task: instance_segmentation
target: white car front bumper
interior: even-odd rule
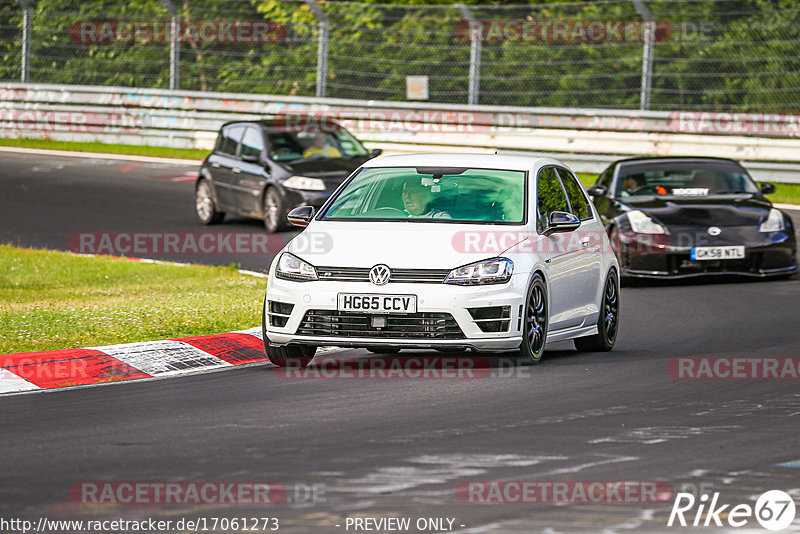
[[[286,281],[271,275],[267,290],[267,301],[294,305],[284,326],[280,327],[271,324],[269,306],[267,311],[266,336],[273,345],[298,343],[322,346],[327,345],[351,347],[359,347],[472,348],[477,350],[494,351],[513,350],[520,346],[522,339],[522,321],[520,315],[527,291],[528,276],[517,274],[506,284],[478,286],[459,286],[440,283],[391,283],[381,286],[363,282],[325,281],[302,282]],[[301,328],[308,312],[337,312],[337,297],[339,293],[401,295],[417,295],[417,313],[451,314],[461,333],[450,327],[448,338],[441,338],[432,327],[413,325],[400,337],[370,327],[366,336],[362,330],[357,336],[327,330],[322,334],[307,335],[308,328]],[[468,308],[508,307],[508,329],[501,332],[484,332],[468,310]]]

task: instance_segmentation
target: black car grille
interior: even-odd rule
[[[745,258],[739,259],[694,261],[690,259],[689,254],[671,254],[668,258],[668,267],[670,272],[674,274],[703,273],[756,273],[760,272],[763,255],[762,253],[749,253]]]
[[[432,269],[391,269],[391,275],[389,283],[442,283],[450,272],[450,270]],[[317,272],[320,280],[362,282],[369,282],[369,273],[372,268],[330,267],[317,267]]]
[[[460,339],[465,337],[452,315],[448,313],[421,312],[410,314],[393,314],[376,316],[365,314],[332,310],[308,310],[296,332],[298,335],[382,338],[450,339]],[[383,327],[372,326],[372,317],[386,318],[386,323]]]

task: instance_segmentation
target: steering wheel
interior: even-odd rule
[[[664,194],[658,192],[657,189],[658,185],[648,184],[637,188],[629,194],[634,195],[659,194]]]
[[[273,156],[278,157],[285,156],[293,153],[292,149],[288,147],[282,147],[273,151]]]

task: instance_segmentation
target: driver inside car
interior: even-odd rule
[[[319,133],[311,138],[311,145],[305,149],[302,155],[306,158],[314,156],[328,157],[330,158],[341,157],[341,153],[338,149],[331,145],[327,134],[323,133]]]
[[[624,178],[622,183],[622,187],[621,196],[628,196],[634,194],[636,191],[638,189],[645,185],[645,181],[642,175],[629,175]]]
[[[449,214],[443,211],[432,209],[429,206],[432,196],[431,188],[414,179],[409,179],[404,183],[402,193],[402,198],[404,210],[410,218],[450,218]]]

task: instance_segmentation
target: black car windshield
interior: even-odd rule
[[[366,155],[368,152],[360,142],[344,129],[302,129],[298,131],[268,131],[267,136],[270,147],[270,158],[275,161],[292,161],[301,159],[349,157]]]
[[[692,197],[714,195],[747,193],[756,194],[760,190],[742,167],[734,164],[714,162],[660,162],[656,163],[626,164],[620,168],[615,195],[621,197],[663,195]]]
[[[338,193],[324,213],[323,218],[327,220],[379,220],[445,222],[480,222],[518,224],[524,222],[526,173],[522,171],[463,168],[368,168],[361,171]]]

